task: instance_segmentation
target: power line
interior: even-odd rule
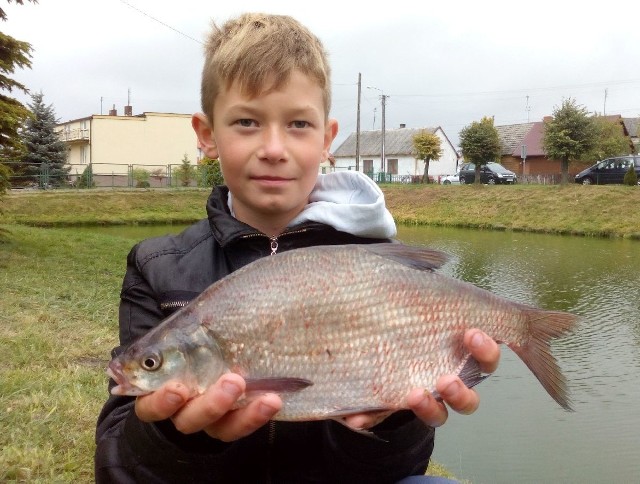
[[[172,26],[158,19],[138,8],[132,5],[124,0],[120,0],[120,2],[126,5],[132,9],[138,12],[152,20],[166,27],[187,38],[204,46],[204,43],[175,28]]]

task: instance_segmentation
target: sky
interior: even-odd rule
[[[133,113],[154,112],[192,113],[199,110],[199,88],[204,42],[212,21],[219,23],[248,10],[291,15],[308,27],[325,43],[332,67],[333,102],[331,116],[338,120],[340,128],[333,150],[357,128],[358,74],[362,75],[360,108],[361,130],[381,129],[381,94],[386,95],[385,129],[398,128],[401,123],[409,127],[441,127],[455,146],[461,129],[484,116],[493,116],[497,126],[541,120],[570,97],[591,112],[640,117],[640,29],[637,25],[637,2],[567,2],[540,0],[534,2],[496,1],[383,1],[355,2],[327,0],[313,2],[236,0],[232,2],[185,0],[39,0],[38,4],[17,5],[0,0],[9,20],[0,23],[0,31],[33,45],[32,68],[17,71],[13,77],[34,92],[43,91],[45,102],[52,105],[60,122],[108,112],[114,105],[121,115],[127,102],[133,106]],[[13,95],[24,103],[31,98],[14,91]]]

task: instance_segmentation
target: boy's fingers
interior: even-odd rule
[[[259,428],[265,425],[282,407],[282,402],[279,396],[272,394],[267,394],[262,396],[245,407],[240,409],[229,412],[217,421],[204,429],[207,434],[216,439],[227,442],[233,441],[246,436],[254,432]]]
[[[169,382],[155,392],[144,396],[138,397],[135,402],[135,412],[139,419],[145,422],[152,422],[167,419],[173,415],[188,401],[189,395],[189,390],[182,384],[178,382]]]
[[[446,375],[437,380],[436,389],[446,404],[458,413],[465,414],[470,414],[477,410],[479,403],[479,395],[472,389],[467,388],[461,380],[457,376],[451,375]]]
[[[432,427],[438,427],[442,425],[447,421],[448,415],[448,411],[446,407],[443,403],[436,400],[430,392],[426,392],[421,389],[413,389],[410,393],[407,399],[407,403],[410,409],[426,424]]]
[[[500,357],[500,347],[493,339],[480,330],[476,329],[469,329],[464,336],[464,344],[471,354],[478,362],[482,371],[486,373],[493,373],[497,368]]]
[[[216,383],[207,389],[205,393],[194,398],[185,404],[183,408],[171,418],[177,430],[183,433],[188,434],[202,430],[206,427],[217,421],[233,408],[236,402],[244,392],[245,388],[245,381],[238,375],[230,373],[222,376]]]

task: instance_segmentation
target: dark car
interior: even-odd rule
[[[575,179],[576,183],[580,183],[585,185],[596,184],[622,184],[624,177],[630,166],[634,165],[636,173],[640,180],[640,156],[624,156],[608,158],[597,163],[575,175]]]
[[[480,174],[480,181],[484,184],[512,184],[517,183],[517,177],[515,173],[505,168],[500,164],[495,162],[489,162],[481,167]],[[461,167],[459,174],[460,184],[469,184],[475,182],[475,165],[472,163],[464,163]]]

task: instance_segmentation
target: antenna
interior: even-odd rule
[[[529,115],[530,113],[530,109],[531,109],[529,105],[529,97],[527,94],[526,99],[526,105],[525,109],[527,113],[527,123],[531,122],[530,121],[530,117]]]

